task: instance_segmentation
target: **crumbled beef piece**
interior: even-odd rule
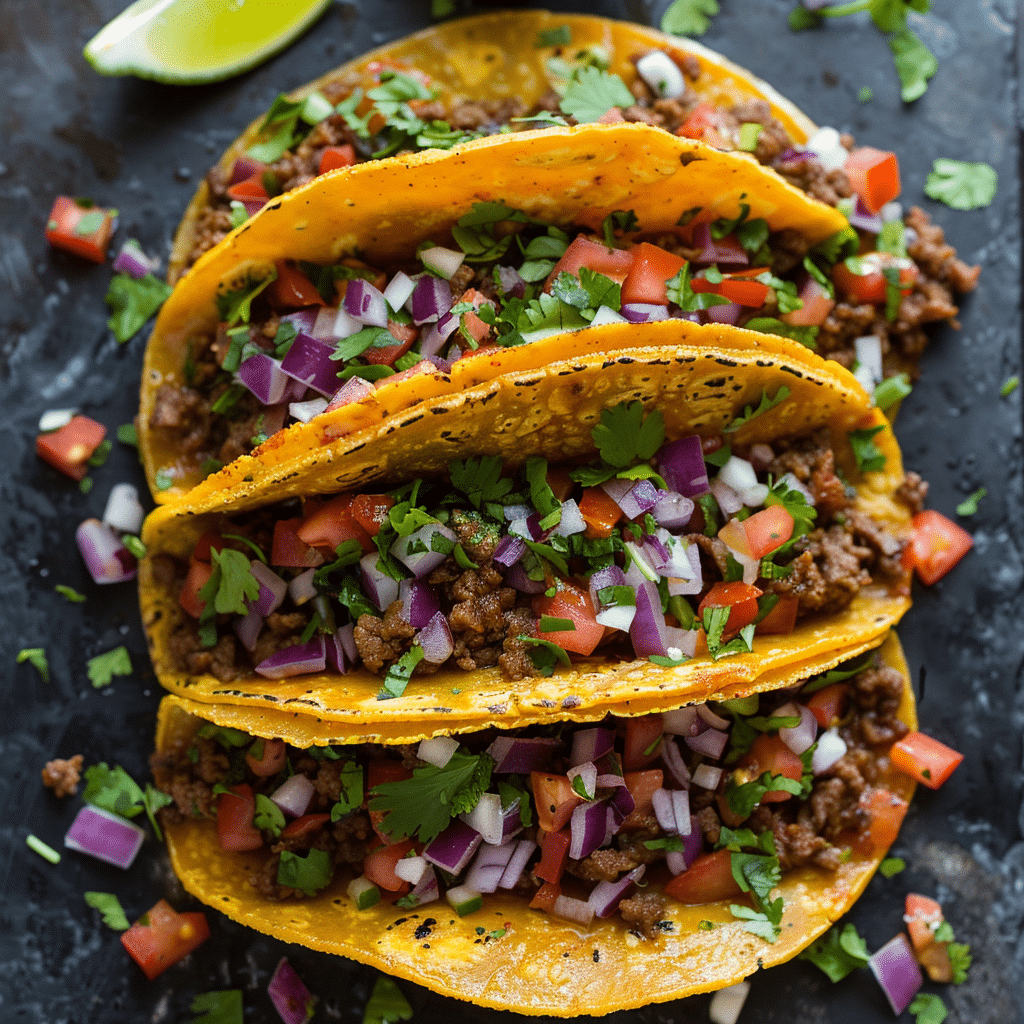
[[[800,151],[787,149],[778,154],[771,164],[787,181],[816,199],[830,206],[835,206],[839,200],[852,195],[852,190],[845,170],[827,171],[817,157]]]
[[[837,513],[850,507],[851,500],[842,481],[835,472],[834,453],[826,435],[821,432],[815,436],[777,445],[775,457],[768,465],[767,471],[775,480],[787,473],[791,473],[811,491],[817,513],[817,523],[822,524],[831,521]]]
[[[624,108],[622,112],[624,118],[627,122],[644,124],[656,126],[660,126],[663,120],[660,115],[638,104],[635,104],[627,108]]]
[[[855,540],[871,549],[874,555],[872,564],[875,574],[883,579],[891,581],[899,581],[905,578],[905,571],[902,565],[903,544],[894,537],[882,526],[863,512],[857,511],[846,512],[848,528]]]
[[[699,824],[705,844],[713,846],[718,843],[722,823],[719,814],[714,806],[708,805],[696,812],[695,816]]]
[[[658,938],[657,924],[664,918],[665,897],[658,893],[640,893],[619,903],[619,913],[625,923],[633,929],[640,932],[648,939]]]
[[[470,264],[463,263],[450,278],[449,283],[453,295],[458,297],[469,287],[475,276],[476,272]]]
[[[331,834],[333,841],[332,862],[336,864],[347,864],[360,866],[372,847],[376,844],[377,836],[373,830],[367,811],[355,811],[336,822],[331,828]]]
[[[309,621],[309,616],[304,612],[297,611],[293,612],[273,612],[266,618],[263,629],[258,637],[252,657],[253,664],[257,664],[281,650],[299,643],[303,632]]]
[[[192,427],[196,420],[208,415],[208,400],[202,395],[188,387],[176,387],[162,383],[157,390],[154,401],[154,407],[150,417],[149,425],[154,428],[165,428],[179,430]]]
[[[784,578],[772,581],[769,586],[770,591],[782,595],[796,595],[799,599],[799,614],[814,612],[834,613],[846,607],[860,589],[871,582],[871,575],[862,565],[873,557],[870,549],[857,546],[850,534],[842,526],[833,526],[826,530],[816,529],[796,542],[795,548],[801,552],[790,564],[792,572]]]
[[[173,662],[191,675],[210,674],[222,682],[230,682],[245,676],[248,671],[244,666],[236,664],[236,637],[232,634],[223,634],[213,648],[203,647],[194,622],[188,621],[180,624],[171,635],[168,646]]]
[[[820,354],[837,361],[848,368],[852,366],[855,356],[854,342],[856,338],[874,334],[883,339],[883,355],[888,341],[888,325],[883,316],[879,316],[879,309],[871,304],[852,305],[844,301],[838,301],[821,326],[815,340]]]
[[[890,745],[907,733],[907,726],[897,716],[905,684],[902,674],[894,668],[884,666],[864,670],[851,680],[851,694],[859,713],[852,717],[849,725],[843,728],[843,736],[849,745],[867,746]]]
[[[213,785],[224,780],[230,772],[230,759],[222,746],[215,739],[197,736],[192,743],[196,752],[194,773],[204,782]]]
[[[772,256],[771,269],[777,275],[785,275],[795,267],[801,264],[810,247],[808,242],[801,232],[794,229],[784,229],[772,235],[769,244]],[[755,311],[758,316],[765,315],[762,311]]]
[[[258,872],[249,876],[248,883],[261,896],[267,899],[277,901],[294,897],[299,899],[305,895],[302,891],[278,883],[277,877],[280,860],[280,855],[276,854],[266,860]]]
[[[523,636],[532,636],[537,620],[530,609],[525,607],[515,607],[506,613],[506,633],[503,645],[503,653],[499,656],[498,663],[504,675],[511,680],[515,680],[532,677],[537,674],[530,655],[531,646],[518,637]]]
[[[928,492],[928,483],[922,479],[916,471],[907,471],[903,482],[897,490],[896,497],[908,507],[911,515],[915,515],[922,511]]]
[[[979,265],[970,267],[957,257],[955,249],[945,241],[943,229],[939,226],[932,224],[929,215],[919,207],[915,206],[910,208],[905,217],[906,226],[913,231],[916,237],[908,239],[907,248],[908,255],[915,260],[928,277],[948,286],[958,293],[965,293],[975,289],[981,269]]]
[[[582,860],[568,862],[566,870],[574,876],[587,881],[615,881],[624,873],[632,870],[641,864],[651,863],[663,857],[662,851],[648,850],[640,844],[629,844],[625,849],[611,848],[598,849]]]
[[[75,794],[79,783],[84,759],[84,755],[76,754],[68,759],[54,759],[46,763],[41,772],[42,781],[44,786],[53,790],[56,797],[61,798]]]
[[[411,640],[417,630],[401,617],[402,603],[396,599],[387,609],[382,619],[370,614],[360,615],[354,630],[354,638],[360,657],[367,668],[374,672],[379,672],[386,665],[398,660],[411,645]]]
[[[453,509],[449,525],[470,560],[478,564],[489,561],[492,557],[501,539],[501,532],[497,525],[487,520],[478,512],[470,510]]]
[[[705,580],[712,571],[725,580],[728,570],[728,547],[717,537],[709,537],[702,533],[686,534],[686,540],[697,545],[700,550],[701,567],[708,571],[704,572]]]
[[[159,813],[161,818],[169,823],[177,823],[185,819],[198,818],[212,819],[216,817],[216,798],[213,792],[213,784],[198,777],[198,759],[194,765],[182,751],[154,753],[149,760],[157,788],[172,797],[173,805],[162,808]]]
[[[219,243],[232,229],[231,210],[225,195],[223,206],[209,206],[204,208],[197,217],[192,245],[185,263],[185,268],[190,267],[205,252]]]

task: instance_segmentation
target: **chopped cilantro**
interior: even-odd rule
[[[127,818],[133,818],[145,810],[146,797],[142,790],[126,771],[118,765],[110,769],[106,763],[102,762],[85,769],[84,775],[86,786],[83,796],[84,802]]]
[[[26,835],[26,845],[37,854],[52,864],[58,864],[61,859],[60,853],[41,840],[33,834]]]
[[[912,102],[924,94],[928,86],[928,80],[939,70],[935,56],[914,32],[904,27],[892,34],[889,39],[889,45],[893,55],[894,64],[901,83],[901,97],[904,102]]]
[[[424,658],[423,648],[419,644],[415,644],[389,667],[377,696],[378,700],[398,698],[403,694],[415,668]]]
[[[987,495],[987,490],[984,486],[974,492],[967,498],[956,506],[956,513],[960,516],[969,516],[977,513],[979,501]]]
[[[156,471],[155,476],[155,487],[160,491],[166,490],[174,486],[174,478],[168,471],[161,469]]]
[[[999,390],[1002,397],[1006,397],[1013,393],[1020,386],[1020,380],[1017,375],[1013,375],[1006,380]]]
[[[791,392],[789,388],[784,385],[779,388],[774,397],[769,397],[767,391],[763,391],[760,402],[756,407],[748,406],[739,414],[723,429],[723,433],[731,433],[736,431],[753,419],[780,405],[790,396]]]
[[[412,1020],[413,1010],[393,979],[380,974],[377,978],[365,1008],[362,1024],[398,1024],[398,1022]]]
[[[967,974],[972,962],[972,958],[970,954],[968,945],[951,941],[947,947],[947,951],[953,971],[953,983],[961,984],[966,980]]]
[[[601,226],[601,232],[608,249],[614,249],[614,234],[616,229],[626,233],[637,230],[639,225],[633,210],[624,211],[618,210],[607,215],[604,219]]]
[[[155,313],[171,293],[171,287],[150,273],[138,279],[119,272],[112,278],[104,300],[113,313],[107,324],[119,343],[124,343],[134,336]]]
[[[908,1008],[910,1013],[914,1015],[916,1024],[942,1024],[948,1014],[948,1010],[943,1001],[938,995],[931,993],[923,993],[919,992],[910,1003]]]
[[[906,868],[906,864],[903,859],[896,857],[886,857],[879,866],[879,871],[885,879],[889,879],[902,872]]]
[[[339,774],[340,790],[338,799],[333,806],[331,812],[331,818],[332,822],[336,821],[360,807],[363,801],[363,771],[360,765],[354,761],[348,761],[341,769]]]
[[[874,95],[871,87],[867,86],[863,86],[858,91],[857,98],[860,103],[865,104],[871,101]]]
[[[72,587],[58,583],[54,588],[56,592],[72,603],[81,603],[86,601],[86,596],[80,593]]]
[[[245,600],[254,601],[259,597],[259,583],[252,574],[250,561],[243,553],[227,548],[218,551],[214,548],[210,551],[214,570],[209,580],[198,593],[205,603],[204,618],[217,614],[233,613],[245,616],[248,611]]]
[[[805,697],[831,684],[849,679],[863,671],[871,664],[874,656],[873,652],[869,651],[859,658],[808,680],[801,690],[801,696]]]
[[[202,1014],[193,1019],[192,1024],[243,1024],[243,1001],[241,989],[204,992],[196,995],[190,1004],[191,1013]]]
[[[951,159],[941,158],[935,160],[924,187],[926,195],[955,209],[968,210],[990,205],[996,193],[998,182],[997,172],[988,164],[980,162],[965,162]]]
[[[266,276],[256,280],[247,278],[236,287],[219,293],[216,297],[216,302],[219,318],[231,327],[239,322],[248,323],[251,315],[251,304],[254,298],[274,281],[278,275],[275,267]]]
[[[481,509],[486,503],[500,503],[512,489],[512,480],[502,477],[503,463],[499,456],[484,457],[452,461],[450,468],[452,486],[465,495],[476,508]]]
[[[832,982],[838,982],[856,969],[867,965],[869,957],[866,945],[853,923],[847,923],[841,927],[837,924],[800,954],[798,958],[810,962],[826,974]]]
[[[629,107],[635,103],[635,98],[621,78],[592,66],[587,66],[576,70],[560,102],[560,108],[563,114],[576,119],[579,124],[598,121],[605,113],[616,107]]]
[[[556,617],[547,615],[542,615],[539,622],[539,632],[545,633],[569,631],[575,631],[576,627],[572,619]]]
[[[554,667],[560,663],[568,667],[571,663],[567,652],[554,642],[524,635],[520,635],[518,639],[530,645],[529,655],[534,666],[543,677],[553,675]]]
[[[255,811],[253,823],[256,828],[262,831],[270,832],[275,838],[279,836],[285,825],[285,820],[283,812],[270,798],[258,792],[255,796]]]
[[[814,352],[817,348],[816,338],[819,330],[818,326],[795,326],[787,324],[774,317],[754,317],[743,326],[747,329],[761,333],[772,334],[792,339]]]
[[[873,394],[874,405],[883,410],[887,410],[899,401],[908,396],[912,390],[908,375],[904,373],[899,373],[879,383],[875,388]]]
[[[286,850],[281,853],[277,876],[277,883],[300,890],[308,896],[314,895],[330,882],[333,871],[327,850],[309,849],[307,856],[301,856]]]
[[[486,753],[475,755],[457,751],[443,768],[430,764],[416,768],[411,779],[380,784],[371,791],[368,806],[371,811],[386,813],[379,826],[391,839],[417,836],[423,842],[430,842],[446,828],[453,817],[472,810],[488,787],[494,762]]]
[[[660,23],[661,30],[669,34],[697,36],[703,35],[710,26],[710,19],[719,13],[719,3],[715,0],[676,0],[665,10]]]
[[[255,144],[247,149],[246,154],[253,159],[266,164],[274,163],[298,141],[297,128],[305,100],[293,101],[283,94],[278,94],[259,128],[259,135],[264,137],[264,141]]]
[[[94,688],[100,688],[109,685],[112,681],[114,676],[126,676],[131,674],[133,670],[128,651],[123,645],[112,650],[96,656],[87,662],[87,671],[88,677]]]
[[[18,664],[27,662],[35,668],[45,683],[50,681],[50,674],[47,656],[43,648],[21,649],[16,658]]]
[[[655,410],[645,417],[642,403],[638,401],[628,404],[624,403],[602,411],[600,422],[591,432],[603,460],[610,465],[619,468],[627,467],[636,461],[649,459],[658,451],[665,439],[664,420],[660,410]]]
[[[104,924],[117,931],[126,931],[130,925],[123,909],[116,895],[109,893],[93,891],[84,892],[84,898],[87,905],[101,912]]]
[[[90,467],[97,468],[103,466],[106,462],[112,449],[112,442],[108,439],[103,439],[92,454],[86,462]]]
[[[875,435],[886,429],[884,423],[873,427],[853,431],[848,434],[848,439],[860,472],[880,471],[885,467],[886,461],[884,453],[875,445],[874,440]]]
[[[128,445],[137,447],[138,443],[137,431],[134,423],[127,423],[119,426],[116,431],[116,436],[119,442]]]
[[[534,44],[535,48],[542,48],[567,45],[571,44],[571,32],[569,26],[566,24],[553,29],[541,30]]]
[[[677,835],[670,835],[655,839],[643,841],[645,848],[655,850],[664,850],[667,852],[681,852],[684,848],[684,841],[682,837]]]

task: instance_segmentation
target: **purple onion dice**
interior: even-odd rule
[[[313,1007],[316,1000],[291,966],[286,958],[282,958],[277,967],[267,989],[268,994],[284,1024],[306,1024],[313,1014]]]
[[[347,284],[344,301],[344,308],[347,313],[362,324],[372,326],[386,328],[388,323],[387,303],[382,292],[369,282],[363,279],[352,279]]]
[[[65,837],[65,846],[69,849],[84,853],[124,869],[130,867],[145,837],[143,829],[119,816],[97,807],[86,805],[80,809]]]
[[[324,671],[326,667],[326,648],[324,637],[320,635],[307,642],[282,649],[255,666],[255,671],[266,678],[279,679],[297,675]]]
[[[282,368],[282,364],[265,353],[257,353],[242,362],[237,373],[238,380],[264,405],[272,405],[282,401],[287,387],[294,380]]]
[[[334,348],[304,333],[299,333],[281,363],[281,370],[290,377],[300,381],[327,397],[333,397],[338,390],[338,365],[330,359]]]
[[[657,454],[656,459],[659,472],[671,489],[688,498],[698,497],[708,492],[710,488],[704,460],[700,436],[692,435],[663,445]]]

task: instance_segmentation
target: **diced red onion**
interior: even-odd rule
[[[823,732],[819,738],[812,756],[812,772],[816,775],[822,774],[831,768],[847,751],[847,745],[836,729],[832,728]]]
[[[289,403],[288,412],[291,417],[300,423],[308,423],[315,417],[326,411],[329,401],[323,396],[306,401]]]
[[[580,778],[586,799],[594,799],[597,787],[597,769],[593,762],[588,761],[572,766],[567,773],[570,783],[574,782],[576,778]]]
[[[497,891],[502,877],[515,850],[513,844],[496,845],[485,842],[480,848],[465,878],[465,885],[479,893],[493,893]]]
[[[628,632],[631,627],[636,614],[636,605],[609,605],[599,609],[595,616],[595,622],[607,628]]]
[[[410,276],[399,270],[391,279],[384,290],[383,295],[392,310],[397,311],[405,305],[413,293],[416,283]]]
[[[299,333],[281,362],[280,368],[288,376],[300,381],[327,397],[334,396],[338,389],[338,365],[330,359],[334,348],[304,333]]]
[[[517,298],[523,298],[525,294],[526,283],[515,268],[504,266],[498,266],[497,270],[499,291],[506,295]]]
[[[754,467],[756,472],[763,472],[767,470],[774,459],[774,453],[771,447],[765,443],[756,443],[749,448],[748,455],[748,459]]]
[[[440,316],[436,324],[436,331],[442,343],[448,340],[455,332],[459,328],[461,320],[461,314],[456,314],[450,311]],[[458,356],[452,356],[454,360]]]
[[[424,274],[417,281],[411,297],[413,322],[418,325],[437,320],[452,308],[453,298],[450,286],[447,281],[430,274]]]
[[[251,157],[244,155],[237,157],[233,165],[228,184],[234,185],[247,180],[263,172],[265,165]]]
[[[680,790],[668,790],[663,788],[655,791],[652,795],[652,802],[655,815],[661,828],[667,833],[674,835],[689,835],[691,828],[691,818],[688,791],[684,789]]]
[[[673,851],[671,850],[666,852],[666,865],[673,875],[678,875],[685,871],[687,866],[683,851]]]
[[[586,530],[586,525],[575,500],[570,498],[563,502],[561,506],[561,520],[553,529],[553,534],[559,536],[566,537],[582,533]]]
[[[388,323],[388,314],[387,305],[383,293],[367,280],[361,278],[357,278],[347,282],[344,300],[344,309],[352,318],[365,325],[386,328]]]
[[[436,588],[422,579],[406,579],[399,582],[399,599],[402,604],[402,618],[416,629],[424,628],[440,610],[440,597]]]
[[[255,650],[259,635],[262,629],[265,617],[254,606],[246,615],[235,619],[233,626],[235,632],[243,646],[251,653]]]
[[[697,630],[685,629],[677,627],[667,626],[666,630],[667,648],[667,656],[674,658],[685,657],[692,658],[696,655]],[[680,591],[674,590],[670,580],[669,590],[670,596]]]
[[[267,988],[268,995],[284,1024],[306,1024],[312,1015],[315,999],[286,959],[282,957]]]
[[[890,1004],[894,1013],[898,1016],[910,1003],[923,984],[923,975],[906,936],[902,932],[893,938],[869,958],[869,965]]]
[[[145,830],[114,813],[87,804],[80,809],[65,836],[64,843],[67,848],[86,854],[124,869],[130,867],[145,837]]]
[[[306,813],[315,792],[314,783],[306,776],[298,773],[288,778],[280,787],[271,794],[270,799],[285,813],[296,818],[300,817]]]
[[[288,584],[288,593],[294,603],[300,606],[316,596],[317,590],[314,583],[315,569],[311,568],[293,578]]]
[[[737,324],[743,308],[740,304],[731,302],[712,305],[703,312],[708,322],[733,326]]]
[[[532,512],[526,521],[527,531],[533,541],[545,541],[552,531],[551,530],[545,531],[541,525],[541,521],[542,517],[539,512]]]
[[[499,887],[503,889],[513,889],[519,880],[526,866],[537,847],[536,842],[531,839],[523,839],[518,841],[499,882]]]
[[[496,845],[501,843],[503,835],[502,809],[499,795],[495,793],[484,793],[473,808],[469,811],[460,815],[461,820],[481,834],[485,843]]]
[[[432,549],[434,535],[439,535],[451,543],[447,545],[449,552],[457,541],[455,533],[439,522],[426,524],[406,537],[399,537],[392,546],[392,554],[408,568],[416,577],[421,577],[430,572],[444,561],[447,555],[442,551]]]
[[[250,606],[264,616],[268,616],[280,607],[288,590],[288,583],[260,560],[254,560],[251,564],[251,574],[257,580],[260,590],[258,597]]]
[[[423,739],[419,745],[417,752],[418,758],[439,768],[445,767],[458,748],[459,744],[453,737],[439,736]]]
[[[137,535],[140,531],[145,514],[138,497],[138,491],[133,485],[126,483],[118,483],[111,489],[102,518],[103,523],[121,533]]]
[[[460,250],[454,250],[439,246],[435,246],[419,252],[419,257],[425,268],[449,281],[465,260],[465,253]]]
[[[424,660],[432,664],[441,665],[452,655],[454,648],[453,637],[446,617],[442,611],[438,610],[416,636],[415,642],[419,644],[424,652]]]
[[[508,843],[523,830],[520,811],[521,798],[517,797],[506,807],[502,808],[502,843]]]
[[[266,678],[279,679],[307,673],[323,672],[326,667],[326,650],[323,636],[319,635],[308,642],[287,647],[277,652],[255,666],[255,671]]]
[[[588,902],[594,909],[595,915],[600,918],[606,918],[612,915],[617,909],[621,901],[632,893],[638,881],[642,878],[645,871],[645,865],[641,864],[616,882],[602,881],[597,883],[588,898]]]
[[[527,549],[524,540],[507,533],[499,542],[492,557],[493,561],[507,569],[518,561],[525,553]]]
[[[304,332],[319,340],[333,340],[336,336],[334,332],[338,311],[337,307],[320,307],[316,313],[316,317],[311,329],[308,329]]]
[[[715,759],[720,758],[728,742],[728,733],[716,729],[708,728],[697,735],[684,737],[686,744],[696,752]]]
[[[282,364],[265,353],[256,353],[240,364],[237,373],[237,379],[264,405],[271,405],[282,401],[286,387],[293,378],[283,371]]]
[[[313,330],[317,321],[320,307],[310,307],[312,308],[302,309],[286,314],[280,317],[280,322],[285,323],[290,323],[296,328],[297,332],[302,333],[310,334]]]
[[[663,50],[652,50],[635,61],[638,74],[658,98],[678,98],[686,92],[686,82],[678,65]]]
[[[426,872],[433,869],[423,856],[407,856],[396,861],[394,870],[398,877],[414,886],[418,884]]]
[[[690,827],[690,832],[683,836],[683,848],[681,852],[684,859],[685,867],[689,867],[703,851],[703,836],[698,819],[691,814]]]
[[[439,330],[436,324],[430,323],[425,326],[421,334],[419,348],[422,357],[428,359],[439,358],[439,354],[447,339]],[[446,359],[441,361],[447,363]],[[444,372],[450,372],[450,363],[449,370]]]
[[[743,506],[743,501],[738,492],[726,483],[725,483],[720,476],[710,481],[710,489],[723,514],[730,516],[738,512]]]
[[[615,730],[602,727],[594,727],[584,729],[578,729],[573,733],[570,760],[570,766],[574,767],[589,762],[596,762],[614,748]]]
[[[137,571],[136,558],[125,547],[120,538],[111,527],[94,518],[81,522],[76,531],[76,542],[86,567],[95,583],[102,585],[123,582],[135,578]]]
[[[445,374],[450,374],[452,369],[452,364],[447,360],[435,355],[427,355],[424,360],[431,363],[433,367]]]
[[[539,594],[546,591],[547,585],[544,580],[534,580],[530,579],[521,563],[517,562],[505,574],[505,584],[524,594]]]
[[[636,614],[630,627],[630,638],[637,658],[646,658],[653,654],[664,656],[667,646],[665,633],[666,625],[657,588],[654,584],[645,580],[635,589],[636,597]]]
[[[713,728],[721,730],[728,730],[731,724],[729,720],[722,717],[713,712],[707,704],[701,704],[697,706],[697,715],[706,723]]]
[[[578,805],[573,810],[570,822],[570,837],[569,858],[576,860],[587,857],[605,841],[607,822],[607,807],[604,801],[595,800]]]
[[[594,908],[590,903],[560,894],[556,899],[551,911],[553,915],[563,919],[587,926],[591,925],[594,915]]]
[[[373,383],[354,375],[333,395],[324,411],[329,412],[346,405],[358,402],[374,392],[375,389]]]
[[[629,303],[621,306],[621,315],[628,321],[635,324],[659,321],[669,319],[666,305],[647,303]]]
[[[608,587],[625,585],[625,576],[621,568],[613,564],[598,570],[591,574],[589,581],[589,586],[591,598],[595,607],[599,606],[598,592]]]
[[[711,1024],[736,1024],[750,990],[750,982],[741,981],[733,984],[714,993],[708,1011]]]
[[[877,234],[883,229],[883,218],[879,215],[871,213],[866,207],[860,197],[856,196],[852,208],[847,214],[847,218],[851,226],[869,233]]]
[[[624,778],[617,776],[619,784],[608,799],[608,803],[616,822],[619,826],[635,809],[635,800],[627,787]],[[612,777],[605,775],[598,775],[598,785],[602,787],[608,787],[613,785]]]
[[[482,842],[481,834],[460,819],[453,819],[449,826],[427,845],[423,852],[423,856],[434,865],[454,875],[459,874],[466,866]]]
[[[136,240],[128,239],[124,244],[112,265],[113,271],[126,273],[136,279],[143,278],[146,274],[155,272],[159,266],[159,259],[147,257]]]
[[[685,736],[694,734],[699,730],[697,726],[697,710],[696,706],[690,705],[663,713],[663,731],[668,734]]]
[[[380,558],[378,552],[372,551],[362,557],[359,563],[360,574],[363,590],[369,600],[382,612],[386,611],[387,607],[397,599],[399,594],[399,582],[388,575],[376,566]]]
[[[356,659],[349,659],[346,653],[345,645],[340,637],[340,631],[336,630],[333,634],[325,635],[326,668],[338,674],[346,674],[350,665],[354,664]]]
[[[518,505],[508,505],[504,507],[503,512],[505,520],[510,523],[520,519],[525,520],[533,511],[531,506],[523,504]]]
[[[790,717],[798,714],[801,720],[799,726],[789,727],[784,727],[779,730],[779,736],[791,751],[798,755],[802,754],[812,746],[817,734],[817,721],[813,713],[806,705],[790,702],[773,712],[774,716],[781,716]]]
[[[409,894],[411,902],[417,906],[435,901],[440,898],[440,890],[435,868],[429,864],[420,881]]]
[[[710,223],[703,221],[694,225],[691,237],[691,247],[701,250],[693,262],[700,264],[745,265],[749,263],[748,255],[739,242],[734,239],[726,238],[717,240],[712,237]]]
[[[557,739],[544,737],[534,738],[499,736],[492,742],[487,752],[495,761],[494,773],[502,773],[527,774],[532,771],[542,771],[548,767],[561,742]]]
[[[679,530],[685,528],[692,517],[695,506],[692,500],[678,493],[659,490],[657,500],[651,511],[657,523],[661,526],[670,530]]]
[[[700,763],[694,770],[692,777],[692,786],[702,788],[711,791],[715,790],[720,782],[723,771],[721,767],[710,765],[706,763]]]
[[[360,660],[358,649],[354,639],[354,623],[350,622],[338,628],[336,635],[342,645],[344,652],[349,661],[354,664]]]
[[[709,485],[700,438],[694,434],[663,445],[656,456],[658,471],[672,490],[686,497],[694,498],[709,492]]]
[[[684,761],[680,750],[676,741],[664,737],[661,747],[661,758],[673,779],[684,788],[690,786],[690,773]]]

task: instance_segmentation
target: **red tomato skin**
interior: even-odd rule
[[[282,738],[263,739],[262,754],[258,759],[251,751],[246,753],[245,758],[250,769],[257,777],[268,778],[283,770],[287,762],[286,746]]]
[[[204,914],[198,911],[178,913],[165,900],[161,900],[120,936],[122,944],[146,975],[149,980],[153,980],[169,967],[176,963],[210,937],[209,927]]]
[[[200,618],[206,606],[206,602],[199,596],[199,591],[206,585],[214,571],[211,563],[192,560],[190,564],[189,570],[179,595],[179,602],[182,608],[191,616],[196,619]]]
[[[766,616],[755,626],[755,633],[759,635],[788,635],[794,631],[799,611],[799,598],[793,595],[782,595]]]
[[[741,521],[747,540],[747,548],[750,556],[759,559],[775,550],[791,538],[795,523],[793,517],[782,505],[771,505]]]
[[[58,430],[38,435],[36,442],[36,452],[44,461],[73,479],[81,481],[88,471],[88,462],[106,435],[106,427],[89,417],[77,415]]]
[[[291,310],[312,306],[326,306],[326,302],[306,275],[300,270],[284,261],[278,261],[276,265],[277,277],[266,289],[267,298],[275,310]]]
[[[913,517],[911,539],[904,551],[903,560],[904,567],[914,569],[923,584],[931,586],[949,572],[973,546],[973,538],[956,523],[935,510],[924,510]]]
[[[615,526],[623,516],[622,510],[601,487],[590,487],[585,489],[578,504],[581,515],[587,525],[585,536],[589,539],[599,539],[611,536]]]
[[[330,500],[306,518],[296,532],[297,537],[303,542],[313,547],[328,548],[333,552],[344,540],[355,539],[359,542],[364,552],[369,551],[373,544],[365,529],[353,518],[351,511],[355,496],[351,494],[344,494]]]
[[[411,887],[409,883],[398,876],[394,870],[395,864],[414,848],[414,843],[410,838],[399,842],[379,847],[368,854],[363,862],[363,872],[369,880],[383,889],[393,892],[407,892]]]
[[[581,236],[574,239],[549,276],[545,285],[545,291],[550,290],[550,285],[561,273],[565,272],[578,277],[582,267],[586,267],[604,275],[620,284],[624,281],[631,267],[634,259],[632,250],[608,249],[603,243]]]
[[[763,592],[752,585],[739,582],[716,582],[699,605],[698,615],[701,619],[706,608],[719,607],[730,607],[730,612],[722,637],[733,635],[756,618],[758,612],[757,599]]]
[[[872,214],[878,214],[884,206],[900,194],[901,186],[898,159],[895,153],[867,147],[861,147],[852,151],[846,161],[845,170],[853,190],[860,198],[865,208]]]
[[[550,913],[553,909],[558,897],[561,895],[561,887],[558,883],[545,882],[535,893],[529,905],[530,909],[538,909]]]
[[[812,277],[808,276],[799,291],[799,297],[803,304],[800,308],[780,316],[780,320],[791,326],[819,326],[825,321],[836,304],[836,300],[829,295],[828,290]]]
[[[823,688],[813,694],[804,702],[814,715],[819,727],[823,729],[831,728],[843,715],[849,683],[839,682]]]
[[[730,851],[724,849],[699,856],[687,870],[676,876],[664,886],[664,892],[684,904],[697,905],[742,897],[742,891],[732,874]]]
[[[353,500],[351,508],[352,516],[361,527],[372,537],[376,536],[388,518],[389,509],[395,504],[394,499],[389,495],[359,494]]]
[[[782,776],[798,782],[802,779],[803,765],[799,757],[791,751],[777,734],[761,733],[753,743],[748,753],[740,759],[739,766],[744,769],[756,764],[758,773],[767,772],[774,776]],[[782,790],[766,792],[761,799],[761,803],[783,802],[791,798],[792,794]]]
[[[567,863],[570,844],[570,833],[568,829],[563,829],[549,833],[543,840],[541,846],[541,860],[533,869],[533,873],[544,881],[553,884],[559,883]]]
[[[419,335],[419,329],[389,321],[387,327],[396,340],[396,344],[379,347],[372,346],[364,351],[363,356],[368,364],[393,366],[396,360],[409,351]]]
[[[626,831],[643,827],[645,817],[653,813],[653,793],[664,786],[664,772],[660,769],[648,769],[643,771],[625,772],[624,777],[627,788],[635,803],[634,809],[624,820],[620,829]]]
[[[255,811],[255,797],[250,786],[244,783],[231,787],[230,792],[221,793],[218,798],[217,809],[217,822],[218,842],[222,849],[237,852],[242,852],[260,848],[263,844],[263,839],[259,830],[254,827],[253,822]]]
[[[323,174],[331,170],[356,164],[356,156],[354,147],[349,144],[326,147],[322,153],[318,169],[318,174]]]
[[[103,263],[106,258],[106,250],[113,232],[113,211],[97,207],[82,207],[76,199],[65,196],[57,196],[48,219],[45,235],[49,244],[97,263]],[[97,229],[85,234],[78,234],[77,227],[83,217],[94,212],[103,213],[103,221]]]
[[[541,633],[539,619],[535,636],[556,643],[568,652],[583,655],[590,655],[604,637],[604,628],[596,622],[596,613],[588,592],[565,581],[559,581],[557,593],[552,597],[541,596],[534,599],[533,608],[538,617],[545,615],[572,620],[576,630],[561,630]]]
[[[685,259],[650,243],[640,242],[632,247],[633,262],[622,284],[621,295],[621,304],[636,303],[668,305],[666,284],[688,264]]]
[[[859,275],[843,261],[834,265],[831,273],[832,279],[837,289],[855,304],[878,304],[886,301],[886,281],[880,270],[875,270]]]
[[[263,182],[262,171],[247,179],[231,185],[227,190],[227,194],[230,199],[239,201],[256,200],[265,202],[270,198]]]
[[[712,282],[703,277],[697,276],[691,279],[692,291],[720,295],[732,302],[748,307],[757,308],[765,304],[770,288],[764,283],[739,277],[726,277],[720,282]]]
[[[314,813],[300,816],[287,824],[281,833],[281,837],[293,837],[302,836],[317,831],[330,821],[330,813]]]
[[[708,101],[700,101],[686,120],[676,131],[676,135],[697,140],[702,139],[706,130],[718,128],[721,122],[720,116],[715,106]]]
[[[568,824],[575,807],[584,802],[583,798],[572,789],[572,785],[567,776],[536,772],[531,772],[530,780],[538,819],[538,826],[546,832],[553,833],[558,831]]]
[[[922,732],[915,731],[907,734],[895,743],[890,750],[890,759],[897,769],[932,789],[937,789],[944,783],[963,760],[964,755]]]
[[[322,564],[324,559],[321,555],[298,537],[297,532],[303,522],[299,517],[285,520],[279,520],[275,523],[272,543],[271,564],[278,567],[309,568]]]
[[[663,720],[661,714],[651,714],[627,719],[623,755],[623,767],[625,771],[632,772],[640,771],[661,758],[661,745],[658,741],[663,737]]]
[[[867,830],[856,838],[853,844],[859,851],[867,855],[876,855],[887,849],[895,840],[908,808],[908,803],[896,794],[881,788],[868,788],[861,796],[858,806],[868,814],[869,824]]]

